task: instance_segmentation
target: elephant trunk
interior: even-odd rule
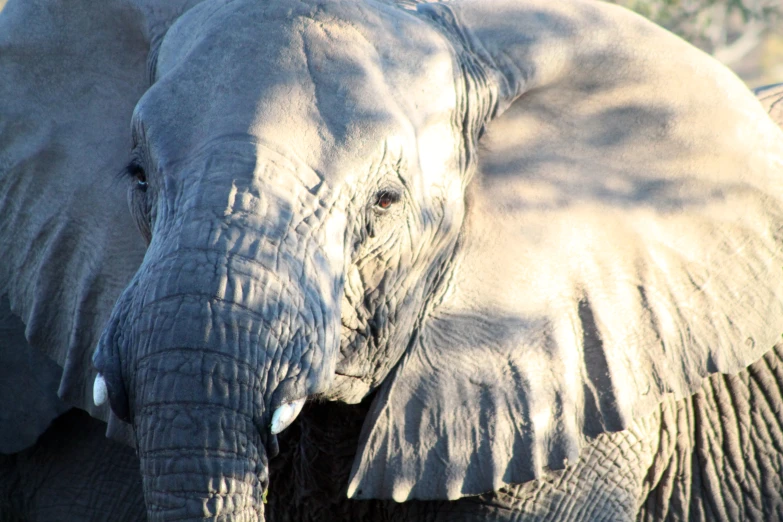
[[[263,520],[263,500],[268,483],[267,458],[277,452],[276,434],[294,417],[306,397],[325,391],[331,383],[339,347],[340,317],[344,249],[327,246],[341,245],[345,227],[340,215],[326,224],[312,215],[299,219],[303,209],[319,208],[315,196],[281,173],[285,188],[256,181],[243,185],[238,181],[243,170],[262,171],[272,177],[276,171],[259,159],[245,166],[235,154],[210,155],[210,182],[204,187],[196,183],[188,185],[179,214],[168,213],[169,206],[162,205],[149,249],[140,270],[115,307],[94,358],[115,413],[134,423],[150,520]],[[230,190],[219,190],[226,175],[231,174]]]
[[[128,372],[129,406],[135,428],[149,518],[153,520],[263,520],[263,501],[268,485],[267,457],[277,453],[277,439],[271,427],[275,411],[287,404],[298,403],[328,383],[329,363],[324,373],[324,348],[313,330],[324,330],[307,321],[308,312],[293,310],[279,299],[267,306],[269,313],[249,308],[246,303],[225,302],[210,296],[191,295],[158,298],[146,308],[134,331],[133,353]],[[292,300],[305,309],[310,308],[298,291]]]
[[[179,520],[204,520],[263,521],[263,498],[268,485],[267,457],[259,428],[249,413],[258,407],[254,403],[256,382],[246,362],[232,360],[221,354],[197,351],[185,347],[160,352],[140,362],[137,377],[140,387],[136,409],[136,434],[148,514],[150,521]]]
[[[123,412],[123,402],[135,429],[149,519],[154,520],[263,520],[263,501],[268,485],[267,455],[274,456],[278,450],[275,433],[281,429],[279,420],[273,432],[273,413],[279,409],[289,412],[309,396],[323,391],[331,382],[338,345],[339,309],[324,302],[324,293],[300,284],[283,284],[279,273],[259,269],[249,278],[250,265],[244,257],[231,260],[217,272],[239,277],[233,282],[185,277],[182,270],[168,269],[166,265],[189,266],[177,253],[155,263],[162,277],[147,276],[139,281],[129,302],[141,303],[140,312],[122,314],[105,336],[95,360],[97,368],[105,377],[114,410]],[[226,286],[245,286],[230,293],[244,299],[227,299]],[[127,390],[125,401],[118,401],[116,390]],[[116,346],[122,357],[111,357],[111,346]],[[201,250],[196,253],[202,257],[212,255]],[[310,279],[311,283],[321,285],[321,279]]]

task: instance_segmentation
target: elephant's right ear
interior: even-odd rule
[[[405,356],[378,392],[366,421],[348,492],[357,498],[454,499],[524,482],[574,462],[590,437],[631,427],[635,420],[652,413],[668,393],[680,398],[693,394],[709,374],[738,372],[773,347],[783,331],[783,135],[745,86],[723,66],[669,33],[616,6],[593,1],[507,0],[457,0],[418,6],[462,50],[469,105],[491,107],[480,146],[478,170],[469,187],[467,210],[454,268],[442,301],[425,321]]]
[[[27,343],[41,350],[64,368],[59,393],[71,406],[77,406],[104,420],[109,420],[108,406],[94,407],[91,388],[95,374],[91,364],[92,352],[114,303],[140,263],[146,247],[130,216],[127,205],[126,186],[118,177],[131,152],[130,120],[134,106],[147,87],[149,45],[143,13],[120,0],[10,0],[0,14],[0,249],[0,295],[7,294],[13,311],[25,321]]]

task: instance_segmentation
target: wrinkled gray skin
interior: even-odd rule
[[[4,389],[0,505],[8,517],[52,520],[52,498],[74,519],[136,519],[143,501],[149,520],[478,520],[783,519],[780,350],[772,349],[783,331],[783,190],[783,134],[752,94],[727,70],[687,44],[621,8],[588,1],[542,2],[463,0],[441,4],[406,1],[144,1],[11,1],[0,16],[0,209],[2,353],[21,385]],[[127,471],[137,461],[128,447],[98,437],[102,424],[73,409],[63,415],[37,440],[47,423],[72,405],[108,423],[108,436],[136,447],[140,476]],[[281,407],[308,399],[297,423],[276,421]],[[31,347],[57,363],[47,365],[17,354]],[[780,94],[765,93],[768,110]]]

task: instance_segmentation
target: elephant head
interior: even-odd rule
[[[276,435],[294,420],[308,398],[357,402],[374,392],[347,491],[354,498],[455,499],[530,480],[576,460],[585,441],[650,413],[667,394],[686,397],[711,373],[738,371],[772,347],[783,326],[781,253],[783,135],[737,78],[707,56],[628,11],[592,1],[452,2],[210,0],[159,4],[138,0],[70,3],[11,1],[0,19],[0,210],[8,261],[0,271],[1,288],[27,326],[27,338],[63,366],[60,396],[109,421],[110,434],[136,440],[150,519],[256,520],[262,517],[268,461],[276,452]]]

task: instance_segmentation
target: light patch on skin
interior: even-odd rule
[[[565,306],[561,305],[555,315],[559,319],[553,323],[553,338],[557,346],[580,346],[580,340],[581,332],[576,331],[573,325],[578,324],[578,315]],[[577,408],[574,398],[581,397],[584,392],[581,383],[569,379],[563,381],[563,388],[568,391],[563,396],[563,411],[573,411]],[[577,350],[560,350],[563,372],[568,375],[576,375],[580,370],[581,357]],[[563,416],[562,420],[567,426],[569,430],[577,431],[577,419],[572,416]],[[558,301],[563,304],[568,301]]]
[[[548,427],[552,420],[552,410],[548,407],[538,409],[540,410],[533,413],[531,416],[532,425],[535,427]]]
[[[419,153],[421,171],[425,173],[434,172],[442,173],[450,170],[456,168],[454,158],[457,156],[456,151],[456,141],[454,138],[454,131],[448,121],[444,123],[440,117],[439,121],[434,124],[425,126],[418,134],[418,148],[425,153]],[[443,144],[454,144],[453,148]]]
[[[264,158],[266,165],[275,166],[274,177],[269,179],[277,186],[287,187],[290,191],[296,191],[300,186],[306,188],[311,194],[323,196],[326,189],[323,185],[325,180],[319,173],[294,151],[268,141],[260,139],[255,144],[257,158]],[[260,166],[254,174],[257,179],[265,179],[267,178]]]
[[[234,210],[235,199],[236,201],[237,189],[235,180],[232,184],[228,197],[228,201],[225,209],[223,215],[225,217],[230,217]]]
[[[390,134],[385,140],[386,148],[390,156],[395,157],[400,157],[407,146],[407,140],[401,136],[396,134]]]
[[[403,502],[407,500],[413,485],[413,482],[409,479],[404,479],[396,482],[393,489],[392,498],[397,502]],[[352,494],[352,490],[348,495],[350,499]],[[352,485],[355,488],[356,487]]]

